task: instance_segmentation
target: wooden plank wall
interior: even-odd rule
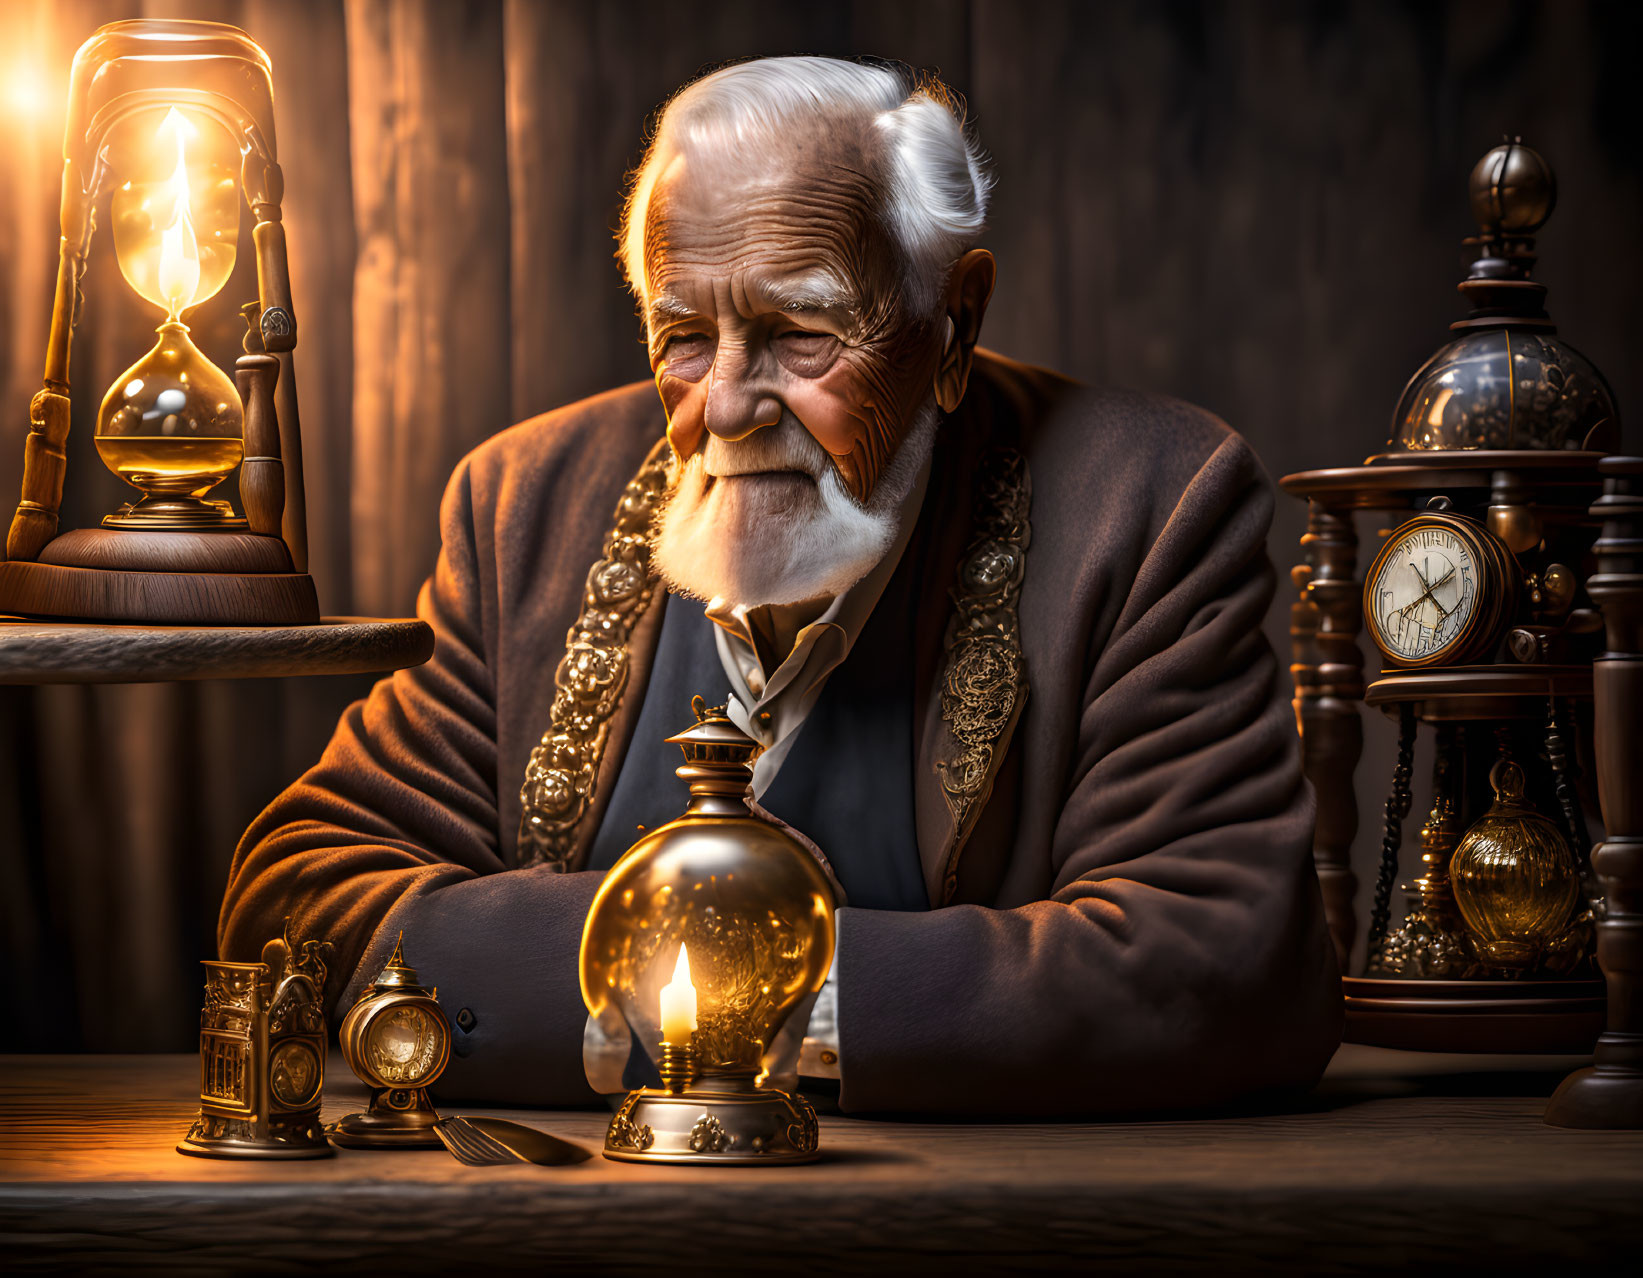
[[[101,22],[137,15],[206,17],[247,27],[274,58],[296,306],[313,568],[326,612],[406,612],[437,548],[435,513],[444,479],[462,452],[512,421],[645,374],[637,322],[614,265],[611,232],[648,117],[669,92],[707,66],[756,53],[873,53],[938,70],[967,97],[999,178],[989,241],[1002,271],[986,334],[994,347],[1077,375],[1174,393],[1212,408],[1249,437],[1274,473],[1356,460],[1378,446],[1399,387],[1457,317],[1467,168],[1505,130],[1520,132],[1559,168],[1561,206],[1541,246],[1554,314],[1637,411],[1643,181],[1631,72],[1643,7],[1576,0],[1455,0],[1451,3],[972,0],[669,3],[584,0],[0,0],[0,413],[18,443],[0,449],[0,499],[16,491],[27,404],[38,378],[56,247],[55,198],[64,87],[72,50]],[[186,1048],[229,854],[247,819],[316,755],[337,713],[363,682],[0,691],[0,963],[0,1047]],[[101,390],[140,353],[153,318],[117,277],[105,236],[94,251],[79,342],[67,523],[91,523],[122,497],[97,460],[89,436]],[[196,336],[223,363],[232,359],[249,278],[246,263],[195,320]],[[1377,812],[1391,750],[1373,721],[1359,786],[1365,813]],[[1281,502],[1271,545],[1282,569],[1301,529],[1300,509]],[[1288,601],[1281,592],[1269,630],[1282,645]],[[1376,836],[1358,840],[1367,871]]]

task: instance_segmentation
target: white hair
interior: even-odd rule
[[[646,301],[645,242],[647,209],[658,177],[679,151],[696,146],[725,149],[772,142],[797,129],[851,117],[866,122],[885,148],[876,178],[881,187],[881,213],[906,260],[914,305],[926,313],[940,300],[953,265],[982,235],[991,180],[984,155],[966,123],[961,102],[936,78],[917,79],[903,68],[822,57],[796,56],[755,59],[723,68],[686,86],[665,105],[644,158],[631,181],[621,224],[619,254],[629,285],[642,302]]]

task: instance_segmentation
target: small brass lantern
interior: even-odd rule
[[[179,1153],[212,1158],[293,1159],[333,1156],[319,1120],[327,1037],[322,998],[331,944],[310,940],[294,947],[287,936],[267,942],[260,963],[207,962],[206,998],[201,1015],[200,1048],[201,1070],[200,1113],[178,1148]]]
[[[386,966],[356,1002],[340,1025],[339,1040],[344,1060],[352,1071],[373,1090],[367,1111],[346,1116],[327,1132],[334,1145],[362,1148],[442,1148],[432,1126],[440,1120],[428,1092],[449,1061],[451,1032],[437,1000],[437,990],[421,987],[415,970],[405,963],[401,935]]]
[[[688,783],[691,797],[685,815],[641,837],[608,874],[588,914],[579,958],[584,1001],[595,1016],[614,1003],[658,1070],[663,1086],[630,1092],[609,1127],[604,1154],[615,1160],[687,1163],[795,1163],[817,1157],[819,1131],[815,1111],[803,1096],[762,1085],[762,1059],[792,1011],[825,983],[835,943],[833,888],[814,857],[787,832],[753,815],[745,800],[758,747],[718,709],[708,711],[697,697],[697,724],[672,738],[687,760],[677,774]]]

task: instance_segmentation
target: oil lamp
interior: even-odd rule
[[[826,980],[835,940],[833,889],[814,857],[783,829],[753,816],[745,800],[758,747],[718,709],[709,710],[695,698],[696,724],[667,741],[681,746],[686,762],[677,773],[689,785],[690,799],[685,815],[646,834],[612,867],[589,910],[580,952],[581,985],[587,1007],[596,1016],[614,1004],[658,1069],[663,1086],[630,1092],[609,1126],[604,1155],[617,1160],[692,1163],[793,1163],[817,1157],[818,1127],[814,1110],[802,1096],[762,1085],[762,1059],[791,1012]]]
[[[80,48],[73,63],[64,147],[60,259],[42,388],[32,402],[21,495],[0,568],[0,612],[81,620],[252,625],[317,623],[317,598],[307,573],[299,429],[291,355],[296,339],[281,211],[283,180],[276,156],[271,63],[249,35],[230,26],[198,21],[132,20],[103,26]],[[157,341],[108,388],[96,417],[95,444],[102,461],[139,494],[95,528],[58,532],[70,415],[69,362],[83,276],[99,210],[106,207],[119,271],[133,290],[158,310]],[[253,215],[258,297],[241,309],[251,326],[232,378],[195,345],[186,322],[189,312],[224,289],[239,253],[241,196]],[[238,466],[244,516],[210,494]]]

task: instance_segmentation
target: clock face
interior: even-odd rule
[[[1441,660],[1445,652],[1457,650],[1478,609],[1481,567],[1473,542],[1444,524],[1427,524],[1398,530],[1378,560],[1377,570],[1367,592],[1368,621],[1377,644],[1392,659],[1413,663]]]
[[[295,1040],[283,1043],[273,1052],[270,1064],[270,1086],[275,1099],[285,1107],[300,1108],[312,1102],[320,1089],[322,1078],[322,1066],[317,1054],[306,1042]]]
[[[413,1005],[395,1007],[373,1022],[368,1032],[367,1057],[369,1063],[385,1085],[417,1086],[433,1071],[442,1056],[443,1028],[426,1009]]]

